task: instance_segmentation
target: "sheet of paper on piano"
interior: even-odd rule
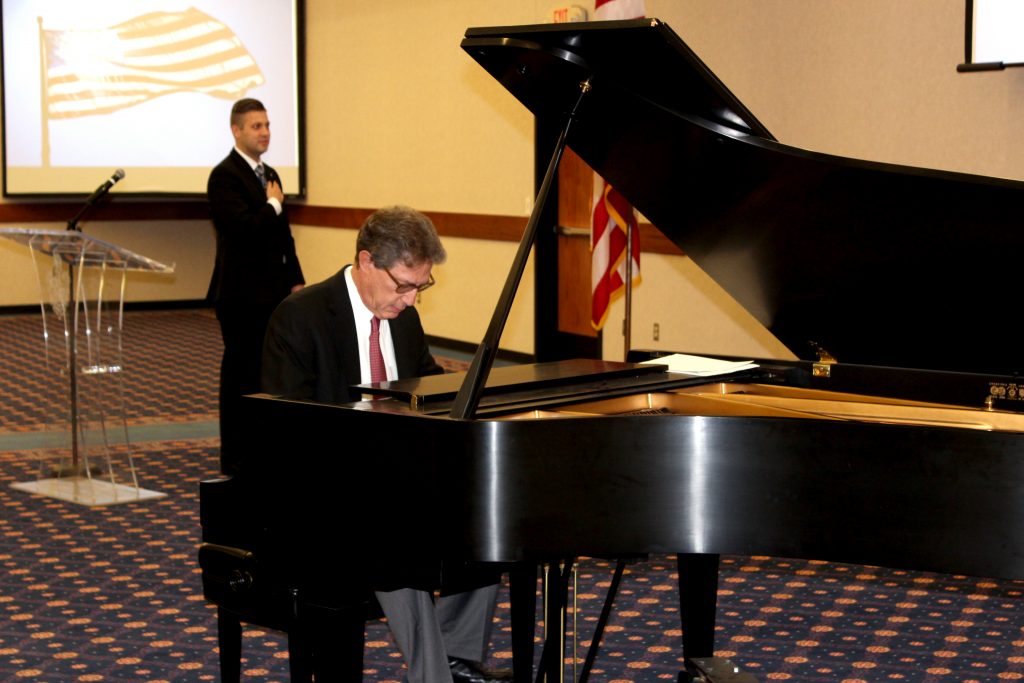
[[[669,372],[698,376],[714,376],[732,373],[759,367],[752,361],[729,361],[713,358],[677,353],[642,362],[646,364],[660,364],[667,365]]]

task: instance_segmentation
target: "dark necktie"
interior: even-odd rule
[[[263,188],[266,189],[267,181],[263,164],[259,163],[255,168],[255,172]]]
[[[369,351],[370,356],[371,382],[382,382],[387,380],[385,365],[380,345],[379,334],[380,319],[374,316],[371,321],[371,327]]]

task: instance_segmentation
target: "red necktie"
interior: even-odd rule
[[[370,356],[371,382],[382,382],[387,380],[385,365],[379,342],[379,333],[380,319],[374,316],[371,321],[371,327],[369,351]]]

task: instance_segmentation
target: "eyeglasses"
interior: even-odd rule
[[[419,285],[401,282],[394,277],[389,270],[385,268],[384,270],[395,284],[396,288],[396,293],[403,294],[413,291],[421,292],[433,286],[436,282],[431,272],[427,283]]]

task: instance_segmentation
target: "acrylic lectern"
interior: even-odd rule
[[[173,273],[172,267],[75,230],[0,228],[0,236],[29,246],[38,279],[42,320],[42,352],[48,378],[64,410],[65,442],[62,448],[40,450],[36,480],[11,485],[19,490],[91,506],[143,501],[165,495],[139,486],[127,428],[122,337],[124,295],[128,271]]]

